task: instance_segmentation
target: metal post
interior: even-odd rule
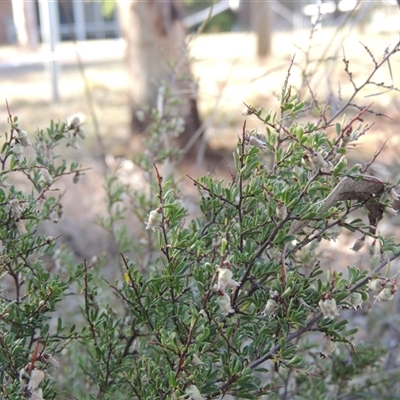
[[[76,0],[72,2],[74,17],[74,25],[75,39],[78,41],[82,40],[86,40],[85,14],[84,5],[83,1],[81,0]]]
[[[55,49],[59,39],[59,25],[58,0],[39,0],[40,14],[41,26],[42,42],[48,46],[48,51],[47,68],[49,72],[51,81],[53,101],[58,102],[60,98],[58,83],[59,79],[59,66],[55,56]]]

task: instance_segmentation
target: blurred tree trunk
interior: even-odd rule
[[[33,1],[16,0],[12,0],[12,4],[14,23],[16,30],[18,45],[29,48],[33,50],[37,49],[39,42],[39,36],[37,24],[35,5]]]
[[[270,4],[268,0],[261,0],[257,1],[251,2],[251,9],[253,29],[256,33],[257,37],[257,57],[262,58],[269,56],[271,52],[272,33],[271,24],[272,21],[271,16],[271,8]]]
[[[184,133],[179,136],[179,147],[184,147],[201,124],[198,113],[197,104],[197,89],[190,72],[190,66],[185,39],[186,33],[182,19],[183,13],[181,0],[166,0],[162,1],[152,0],[119,0],[119,10],[123,36],[127,45],[127,58],[129,73],[131,78],[130,91],[132,110],[132,132],[135,134],[143,131],[146,125],[146,121],[141,121],[136,112],[146,107],[156,107],[158,90],[161,83],[166,82],[178,99],[180,103],[176,112],[177,116],[185,119],[186,127]],[[192,155],[196,150],[196,144],[192,150]]]

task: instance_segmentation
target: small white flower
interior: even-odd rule
[[[329,166],[323,157],[319,152],[316,151],[311,154],[311,157],[310,157],[314,165],[318,167],[319,168],[325,168]]]
[[[31,146],[31,144],[30,140],[26,131],[20,130],[18,132],[18,139],[20,143],[21,143],[23,147],[27,147]]]
[[[190,385],[187,389],[186,387],[185,394],[187,395],[193,400],[204,400],[204,398],[201,394],[199,390],[196,385]]]
[[[307,153],[302,156],[302,163],[306,169],[313,169],[314,165],[314,164],[310,156]]]
[[[356,241],[350,249],[351,250],[357,253],[365,244],[365,237],[362,238],[357,240]]]
[[[397,215],[397,210],[396,210],[393,208],[389,206],[387,206],[384,208],[384,212],[389,215],[389,216],[394,217]]]
[[[324,318],[333,318],[339,314],[336,302],[334,298],[330,298],[325,295],[325,299],[321,299],[318,304],[323,314]]]
[[[368,290],[373,291],[380,291],[385,285],[385,280],[380,278],[376,278],[378,279],[372,279],[368,282],[367,286]]]
[[[344,148],[346,148],[347,144],[351,141],[351,132],[345,133],[347,132],[345,132],[340,141],[339,147]]]
[[[54,359],[52,355],[45,353],[44,352],[43,356],[46,362],[48,362],[54,366],[54,367],[58,368],[60,365],[60,363],[55,359]]]
[[[86,133],[84,129],[80,126],[79,126],[76,132],[76,134],[80,136],[83,139],[87,138],[86,137]]]
[[[44,371],[34,368],[31,372],[30,379],[28,385],[28,390],[30,391],[34,391],[39,388],[38,387],[41,381],[44,379],[45,375]]]
[[[328,358],[329,355],[333,353],[333,352],[336,348],[336,342],[332,341],[330,336],[328,335],[327,335],[321,348],[320,355],[323,358]]]
[[[47,168],[42,168],[41,170],[42,176],[45,181],[48,185],[51,185],[53,182],[53,180]]]
[[[148,220],[146,224],[146,230],[153,229],[151,230],[155,231],[155,228],[161,223],[162,219],[162,215],[159,209],[157,209],[150,211],[150,213],[148,215]]]
[[[376,246],[376,241],[375,239],[369,248],[369,254],[371,258],[376,258],[379,254],[379,249],[377,245]]]
[[[69,145],[75,149],[79,149],[80,147],[79,143],[78,142],[77,138],[74,134],[70,139]]]
[[[377,296],[374,296],[376,300],[374,301],[379,302],[385,302],[390,301],[392,300],[394,296],[390,288],[383,288],[379,293]]]
[[[352,292],[345,300],[347,300],[350,304],[352,306],[345,305],[344,303],[343,308],[351,308],[355,310],[361,309],[362,307],[363,299],[362,301],[362,296],[360,293],[356,292]]]
[[[72,118],[69,123],[69,128],[72,129],[76,129],[80,126],[81,122],[79,117],[77,116],[76,116]]]
[[[17,144],[12,145],[11,150],[13,152],[15,159],[19,161],[21,158],[23,154],[24,148],[21,144],[17,143]]]
[[[217,268],[218,276],[218,281],[216,289],[219,291],[224,291],[226,287],[233,289],[240,286],[240,284],[236,281],[232,279],[233,274],[231,270],[226,268]]]
[[[265,307],[262,313],[263,316],[272,317],[272,318],[276,316],[276,312],[278,311],[279,307],[279,306],[276,300],[272,298],[270,298],[267,302]]]
[[[255,112],[255,108],[250,106],[251,107],[244,107],[242,110],[242,115],[248,116],[253,114]]]
[[[250,136],[248,140],[249,144],[262,150],[264,150],[266,147],[266,143],[262,141],[256,137],[254,136]]]
[[[284,219],[287,217],[287,209],[284,203],[283,202],[279,202],[277,206],[276,213],[278,218],[283,220]]]
[[[395,201],[399,200],[400,197],[399,194],[397,194],[394,187],[392,187],[389,191],[388,193],[392,200]]]
[[[10,201],[12,217],[16,219],[19,219],[21,216],[22,209],[21,209],[19,201],[17,198],[11,198]]]
[[[228,315],[233,313],[235,312],[233,308],[231,306],[231,301],[230,296],[226,293],[221,294],[223,295],[218,295],[217,298],[217,302],[220,308],[224,315]]]
[[[24,220],[19,219],[15,221],[16,227],[17,225],[17,229],[19,233],[20,235],[21,233],[21,235],[26,233],[27,231],[25,227],[25,225],[23,221]]]

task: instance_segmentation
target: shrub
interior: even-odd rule
[[[366,174],[377,153],[367,166],[347,165],[346,156],[349,146],[371,128],[360,121],[367,108],[345,121],[340,113],[327,123],[326,106],[315,120],[303,116],[315,103],[303,103],[285,81],[280,98],[279,113],[246,106],[245,115],[264,121],[266,135],[246,130],[245,122],[233,156],[235,169],[229,182],[208,177],[190,178],[199,192],[199,214],[191,218],[177,188],[174,175],[163,179],[160,164],[174,154],[161,149],[168,131],[168,115],[152,111],[154,122],[145,151],[134,160],[153,181],[151,194],[134,190],[111,175],[107,182],[109,216],[99,222],[112,232],[122,254],[116,262],[116,281],[105,284],[99,277],[99,260],[85,261],[61,274],[54,270],[47,256],[54,252],[57,240],[37,233],[42,220],[58,218],[62,211],[61,198],[53,193],[54,182],[66,175],[79,176],[82,170],[79,165],[59,161],[54,151],[60,143],[75,145],[78,135],[82,134],[79,122],[51,124],[50,128],[37,134],[34,159],[23,156],[25,135],[9,111],[10,130],[5,135],[1,158],[1,240],[2,246],[0,317],[0,353],[2,398],[148,399],[219,398],[229,395],[239,398],[324,398],[383,398],[395,376],[391,371],[376,380],[363,378],[365,371],[382,371],[380,348],[354,343],[357,329],[351,321],[353,313],[364,305],[390,301],[397,289],[397,281],[381,271],[400,255],[398,244],[378,233],[377,226],[384,213],[395,214],[391,203],[398,200],[394,186]],[[351,265],[344,271],[324,262],[322,240],[334,240],[345,230],[355,233],[354,252],[368,246],[374,268]],[[124,219],[124,200],[128,195],[142,224],[140,238],[129,238],[126,227],[117,227],[116,222]],[[81,303],[82,319],[71,319],[60,301],[73,294]],[[26,177],[30,187],[17,183],[8,186],[8,178],[17,173]],[[134,250],[131,260],[124,253]],[[117,298],[109,298],[109,288]]]

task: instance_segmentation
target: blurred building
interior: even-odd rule
[[[110,11],[109,16],[105,16],[102,10],[102,3],[97,0],[56,0],[57,4],[59,24],[59,32],[60,40],[70,40],[74,38],[78,40],[94,39],[115,38],[120,36],[120,33],[116,10]],[[28,47],[35,47],[41,40],[41,14],[38,0],[31,1],[19,0],[2,0],[0,3],[0,44],[18,44]],[[45,2],[49,0],[39,0]]]

